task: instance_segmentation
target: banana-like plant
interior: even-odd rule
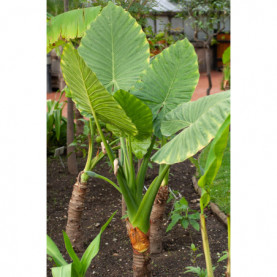
[[[63,46],[75,39],[81,38],[99,13],[101,8],[99,5],[98,7],[94,7],[72,10],[50,18],[50,19],[47,23],[47,52],[48,52],[55,48],[57,50],[59,46]],[[89,176],[81,172],[77,178],[77,182],[73,185],[73,190],[68,209],[68,218],[66,228],[66,232],[72,242],[72,243],[76,251],[82,251],[81,226],[81,218],[83,210],[87,187],[87,183]],[[84,170],[92,170],[96,165],[104,156],[103,152],[100,153],[93,158],[94,130],[96,125],[90,117],[89,122],[90,130],[88,140],[89,147],[86,165]],[[71,99],[70,90],[66,88],[66,96]]]
[[[64,78],[72,94],[72,98],[80,112],[84,115],[89,115],[93,118],[116,176],[119,187],[127,206],[127,223],[129,235],[133,249],[133,260],[134,276],[150,276],[149,238],[150,216],[155,198],[160,186],[166,175],[172,161],[163,160],[159,175],[155,178],[143,196],[143,190],[145,177],[152,150],[157,137],[161,135],[164,121],[174,108],[179,108],[180,104],[189,101],[199,79],[197,59],[193,46],[186,40],[180,41],[170,47],[157,56],[151,64],[149,57],[149,45],[141,28],[129,13],[109,2],[92,24],[81,41],[80,47],[76,50],[71,44],[65,46],[62,56],[61,63]],[[117,159],[116,154],[108,144],[100,126],[100,121],[106,123],[108,128],[120,137],[121,147],[121,158]],[[133,154],[142,157],[142,163],[136,174],[133,159]],[[208,138],[205,142],[208,144],[217,128],[217,124],[212,124],[212,128],[208,128],[207,134]],[[186,124],[177,124],[180,128],[195,124],[189,117]],[[211,96],[210,105],[214,102],[220,102],[218,98]],[[84,174],[96,176],[96,173],[85,170]],[[225,98],[220,100],[227,100],[229,93],[224,93]],[[171,154],[180,158],[177,151]],[[170,142],[163,146],[157,154],[167,146]]]
[[[201,194],[200,203],[201,213],[200,217],[202,238],[207,270],[208,274],[208,277],[213,277],[212,263],[210,255],[208,238],[206,226],[205,221],[204,208],[209,204],[210,200],[210,191],[211,187],[221,165],[223,157],[224,151],[227,145],[229,136],[230,116],[228,116],[225,121],[220,128],[216,136],[211,144],[208,154],[204,172],[198,182],[199,187],[201,187]],[[229,214],[227,218],[228,232],[228,263],[227,265],[226,276],[229,277],[230,275],[230,217]]]
[[[86,30],[90,25],[92,21],[94,21],[96,17],[100,11],[101,7],[97,6],[98,7],[93,7],[73,10],[63,13],[54,17],[51,17],[47,23],[47,53],[53,49],[64,45],[72,39],[81,38],[84,34]]]

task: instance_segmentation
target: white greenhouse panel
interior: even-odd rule
[[[184,20],[181,18],[172,18],[171,21],[171,30],[175,32],[183,32],[184,30]]]
[[[157,33],[162,32],[163,32],[166,26],[169,22],[169,20],[167,16],[157,16],[156,20],[157,32]]]

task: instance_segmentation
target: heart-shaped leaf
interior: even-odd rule
[[[148,66],[150,58],[149,45],[145,35],[140,26],[132,16],[121,7],[117,6],[110,1],[93,23],[82,40],[78,50],[80,54],[97,77],[109,92],[112,93],[120,89],[129,90],[139,78],[141,74]]]
[[[223,123],[230,113],[230,92],[227,91],[200,98],[197,101],[185,103],[179,106],[167,114],[162,124],[161,130],[163,134],[169,136],[181,130],[183,130],[168,143],[159,150],[152,158],[153,161],[160,164],[172,164],[181,162],[194,155],[208,144],[212,140]]]
[[[175,43],[157,55],[142,77],[142,80],[137,83],[134,89],[130,91],[150,107],[153,113],[155,119],[154,126],[156,135],[159,135],[160,124],[165,114],[175,108],[182,103],[190,101],[192,95],[198,82],[199,76],[197,56],[195,52],[194,48],[188,40],[184,39]]]

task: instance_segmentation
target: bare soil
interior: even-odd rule
[[[107,276],[116,277],[125,276],[132,277],[132,249],[126,231],[125,223],[121,221],[121,196],[117,190],[107,183],[98,179],[90,179],[88,183],[89,189],[87,193],[85,209],[82,220],[83,236],[85,249],[98,233],[100,228],[114,211],[119,210],[114,218],[101,237],[101,245],[99,253],[92,262],[86,276],[104,277]],[[58,159],[48,158],[47,183],[47,233],[54,241],[58,246],[67,261],[70,261],[65,249],[63,241],[62,232],[65,228],[67,219],[67,208],[71,196],[72,188],[77,176],[69,175]],[[190,245],[193,243],[200,249],[198,253],[202,253],[202,244],[201,233],[190,227],[185,231],[180,225],[176,225],[169,233],[164,233],[163,242],[163,253],[152,255],[152,264],[153,276],[168,276],[172,277],[185,276],[189,277],[196,275],[190,273],[184,274],[186,266],[192,266]],[[178,190],[188,200],[191,209],[199,210],[199,196],[194,192],[192,181],[192,177],[195,172],[195,167],[188,161],[171,166],[169,185],[172,190]],[[207,221],[207,226],[213,265],[218,265],[215,271],[215,277],[224,276],[226,260],[217,264],[218,257],[217,253],[227,250],[227,227],[211,213],[210,209],[206,209]],[[101,163],[97,166],[95,171],[100,174],[104,175],[115,181],[113,174],[109,171],[107,160],[103,159]],[[158,168],[155,164],[152,170],[149,167],[146,183],[147,186],[158,173]],[[171,201],[167,206],[164,221],[164,229],[168,225],[169,214],[172,208]],[[204,254],[197,259],[196,265],[205,268],[205,263]],[[80,172],[84,167],[85,163],[85,159],[78,157],[78,163]],[[52,261],[47,261],[47,276],[51,276]],[[66,168],[66,160],[63,156],[63,161]]]

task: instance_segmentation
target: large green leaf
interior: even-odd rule
[[[222,92],[201,98],[196,101],[182,104],[166,115],[161,128],[163,135],[169,136],[181,130],[183,130],[168,143],[159,150],[152,158],[153,161],[160,164],[172,164],[181,162],[192,156],[205,147],[212,140],[223,123],[230,113],[230,91]]]
[[[100,241],[101,235],[104,231],[116,213],[118,211],[115,211],[108,220],[101,228],[100,232],[90,244],[84,253],[81,259],[81,261],[82,267],[81,272],[85,277],[85,274],[92,260],[97,254],[99,251],[100,245]]]
[[[143,103],[143,102],[133,95],[126,91],[122,90],[119,90],[113,95],[116,100],[124,110],[127,115],[132,121],[136,127],[138,131],[138,133],[135,138],[139,140],[141,140],[151,136],[152,132],[153,125],[152,124],[152,113],[148,106]]]
[[[114,92],[120,89],[129,90],[139,78],[141,74],[148,66],[150,58],[149,46],[145,35],[140,26],[131,15],[120,7],[115,5],[110,1],[107,6],[103,9],[101,13],[92,24],[90,28],[86,33],[82,40],[78,50],[80,54],[101,82],[110,93]]]
[[[65,81],[71,92],[72,98],[80,112],[84,114],[87,113],[91,115],[96,116],[105,123],[110,123],[128,135],[136,136],[137,130],[135,126],[118,103],[116,101],[108,92],[99,81],[94,73],[87,67],[85,63],[71,43],[68,43],[64,48],[61,60],[61,66]]]
[[[72,275],[72,264],[68,264],[66,265],[52,268],[52,273],[53,277],[71,277]]]
[[[204,173],[201,177],[198,182],[198,185],[203,188],[207,185],[210,186],[216,176],[219,169],[221,165],[224,152],[228,142],[229,132],[230,121],[230,117],[229,115],[217,133],[211,145],[207,159],[204,171]]]
[[[86,30],[94,20],[100,11],[101,7],[99,6],[97,7],[93,7],[81,9],[72,10],[51,18],[47,24],[47,53],[56,47],[72,39],[79,38],[83,36]]]
[[[53,258],[54,262],[55,262],[56,266],[60,266],[67,265],[67,263],[64,259],[58,248],[52,239],[47,235],[47,255],[48,255]]]
[[[194,48],[187,39],[184,39],[164,50],[158,55],[156,57],[143,75],[142,80],[137,83],[135,88],[130,92],[146,103],[151,109],[155,119],[156,135],[158,135],[161,121],[163,119],[164,115],[182,103],[190,101],[192,95],[198,82],[199,76],[197,57]],[[156,117],[159,112],[158,119]]]

